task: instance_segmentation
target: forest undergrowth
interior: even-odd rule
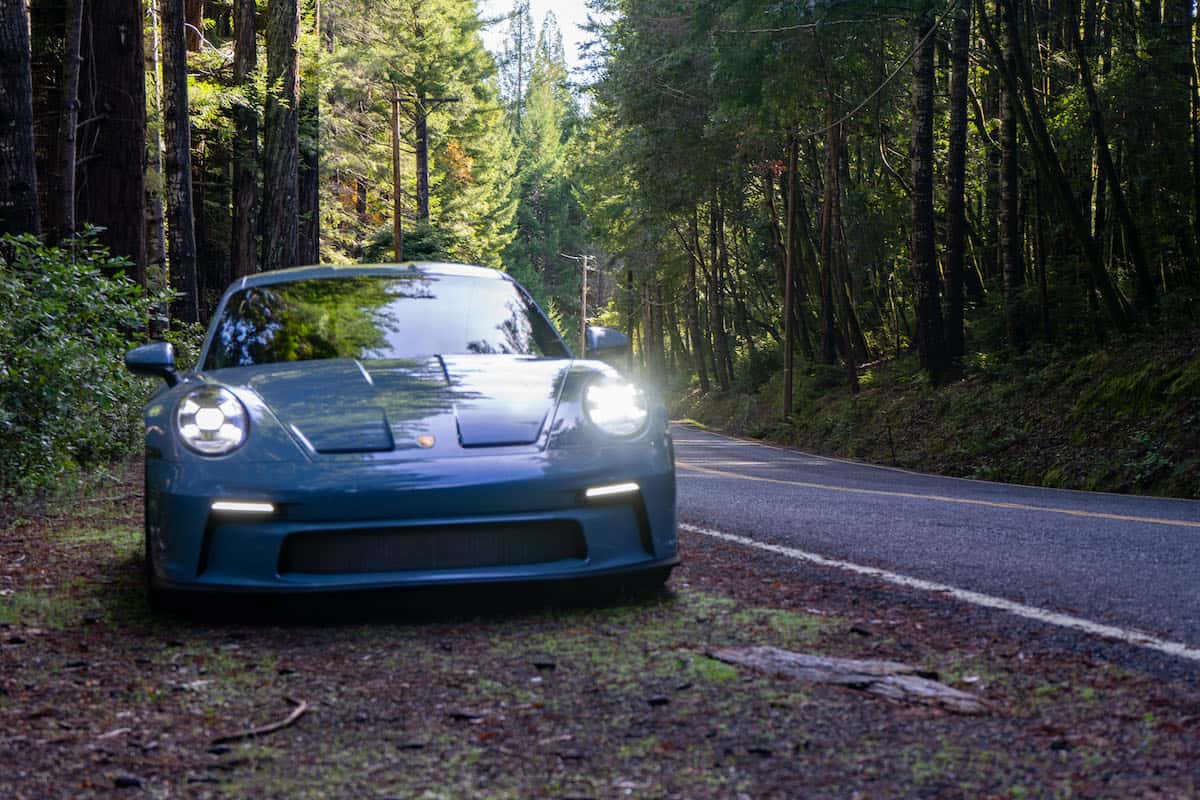
[[[1033,346],[1018,354],[968,354],[963,379],[934,388],[921,372],[914,353],[863,368],[860,391],[853,395],[844,385],[844,368],[810,364],[796,371],[794,414],[785,421],[781,415],[782,374],[773,374],[751,394],[701,394],[690,387],[672,403],[673,418],[686,418],[733,433],[818,452],[933,473],[1049,487],[1198,498],[1200,492],[1200,331],[1192,325],[1164,330],[1147,330],[1086,352]]]

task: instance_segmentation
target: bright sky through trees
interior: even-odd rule
[[[537,30],[548,12],[554,12],[561,31],[567,64],[572,73],[582,65],[579,50],[588,35],[579,27],[587,23],[587,10],[585,0],[530,0],[530,10]],[[495,55],[499,55],[503,49],[504,38],[507,32],[507,22],[501,21],[483,32],[484,45]],[[480,14],[486,19],[499,17],[510,12],[514,4],[512,0],[479,0]]]

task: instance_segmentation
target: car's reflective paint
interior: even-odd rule
[[[161,588],[281,590],[330,589],[473,581],[552,579],[655,570],[664,574],[677,562],[673,453],[665,408],[655,401],[644,431],[624,441],[602,433],[584,417],[580,401],[587,382],[619,374],[601,361],[507,355],[435,355],[418,359],[366,361],[344,358],[256,365],[180,373],[178,385],[161,388],[146,409],[146,519],[152,583]],[[587,558],[527,564],[324,574],[280,574],[280,547],[286,537],[301,532],[372,531],[488,523],[531,523],[554,519],[579,525],[587,544]],[[250,415],[246,443],[224,456],[203,456],[182,446],[172,420],[181,397],[206,382],[232,390]],[[479,268],[429,265],[404,267],[316,268],[268,273],[235,284],[221,301],[248,284],[347,274],[391,274],[398,270],[452,271],[489,280],[508,278]],[[269,501],[277,510],[267,518],[211,512],[214,499]],[[629,481],[639,483],[640,493],[599,503],[583,499],[587,487]]]

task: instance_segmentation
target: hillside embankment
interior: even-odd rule
[[[868,366],[860,371],[860,390],[856,395],[847,388],[844,369],[820,365],[798,366],[794,387],[794,414],[782,419],[782,376],[777,373],[750,394],[686,391],[672,403],[672,414],[730,432],[816,452],[946,475],[1052,487],[1198,498],[1200,490],[1200,328],[1131,336],[1083,354],[1034,348],[1011,356],[968,355],[964,378],[939,387],[929,385],[912,355]]]

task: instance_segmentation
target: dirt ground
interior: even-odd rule
[[[628,596],[596,587],[408,593],[217,605],[188,616],[151,615],[141,597],[140,473],[134,468],[95,490],[77,514],[19,519],[0,533],[0,798],[119,797],[638,798],[1177,798],[1200,797],[1200,667],[864,579],[683,533],[683,564],[660,595]],[[713,650],[759,644],[828,656],[889,659],[915,664],[951,686],[983,697],[990,709],[976,717],[886,700],[852,687],[811,684],[725,664],[708,656]],[[261,736],[229,739],[287,718],[303,708],[290,724]]]

